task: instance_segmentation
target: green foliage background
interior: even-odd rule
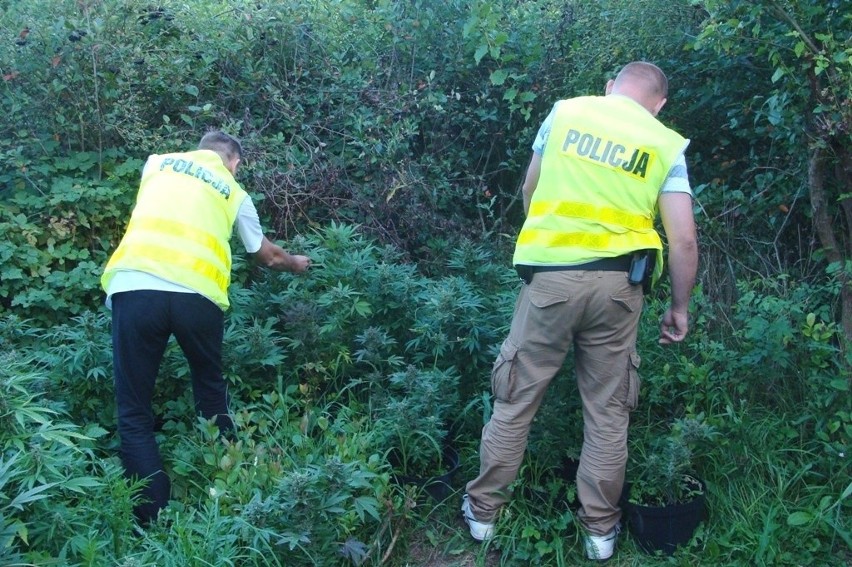
[[[475,474],[477,435],[489,411],[488,371],[509,321],[518,283],[509,266],[513,240],[523,220],[519,186],[538,124],[558,98],[599,92],[627,60],[651,59],[668,72],[671,97],[660,118],[693,140],[688,155],[703,253],[690,342],[665,350],[655,345],[656,323],[666,300],[665,285],[649,297],[641,335],[643,398],[631,431],[631,476],[640,479],[654,449],[681,435],[684,424],[697,424],[714,435],[680,453],[680,462],[707,482],[711,514],[692,543],[669,563],[713,565],[842,564],[850,559],[850,283],[850,170],[852,14],[846,1],[495,0],[289,0],[285,2],[81,0],[0,1],[0,445],[0,564],[48,565],[329,564],[419,564],[427,548],[444,557],[466,557],[477,564],[572,565],[579,553],[568,484],[557,474],[583,438],[570,365],[558,376],[534,427],[515,500],[502,516],[491,551],[470,545],[456,515],[458,495],[436,504],[395,483],[388,438],[399,435],[394,411],[427,434],[409,439],[424,464],[431,447],[452,439],[464,458],[454,489]],[[266,228],[291,251],[312,255],[316,268],[304,278],[267,273],[238,258],[225,340],[227,378],[232,381],[241,437],[233,443],[218,439],[208,423],[193,421],[186,364],[175,347],[163,364],[157,411],[163,422],[160,440],[176,490],[166,518],[146,533],[135,532],[129,513],[135,487],[123,480],[115,451],[109,322],[97,280],[129,217],[142,164],[149,153],[189,149],[208,128],[222,128],[242,138],[248,155],[238,177],[257,202]],[[626,539],[615,561],[626,566],[651,562]]]

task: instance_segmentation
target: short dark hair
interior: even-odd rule
[[[241,143],[235,137],[218,130],[205,133],[198,145],[198,150],[210,150],[215,152],[221,156],[225,162],[235,159],[242,159],[243,152]]]
[[[626,64],[619,73],[616,79],[616,84],[622,81],[630,80],[636,82],[641,82],[649,95],[657,96],[660,98],[667,98],[668,94],[668,81],[664,72],[657,66],[651,63],[643,61],[636,61]]]

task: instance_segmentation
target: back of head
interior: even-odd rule
[[[632,98],[647,108],[655,107],[657,103],[666,99],[668,95],[668,81],[662,70],[652,63],[637,61],[625,65],[617,76],[613,84],[612,93],[621,94]]]
[[[210,131],[203,136],[198,146],[198,150],[210,150],[216,152],[223,160],[226,164],[242,158],[242,147],[240,142],[232,136],[220,131]]]

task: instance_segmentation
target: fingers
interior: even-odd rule
[[[685,334],[674,332],[662,331],[661,336],[659,340],[659,344],[669,344],[681,342],[685,339]]]
[[[660,335],[659,344],[669,344],[682,342],[686,337],[688,329],[688,320],[687,315],[667,310],[660,319]]]
[[[666,344],[677,343],[683,341],[687,333],[686,329],[680,328],[674,325],[666,325],[664,322],[660,327],[660,335],[659,344]]]

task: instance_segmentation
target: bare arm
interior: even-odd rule
[[[268,268],[278,271],[287,271],[297,273],[305,272],[311,266],[311,261],[308,257],[299,255],[292,255],[279,246],[275,244],[264,236],[260,248],[254,255],[255,260],[260,264]]]
[[[542,156],[534,152],[527,170],[525,179],[522,188],[525,216],[529,214],[529,210],[532,197],[538,183],[541,169]]]
[[[695,225],[692,209],[692,196],[686,193],[662,193],[659,199],[660,214],[669,244],[668,267],[671,283],[671,306],[665,313],[661,322],[659,343],[664,344],[682,341],[688,332],[688,308],[690,296],[695,283],[698,261],[698,249]]]

